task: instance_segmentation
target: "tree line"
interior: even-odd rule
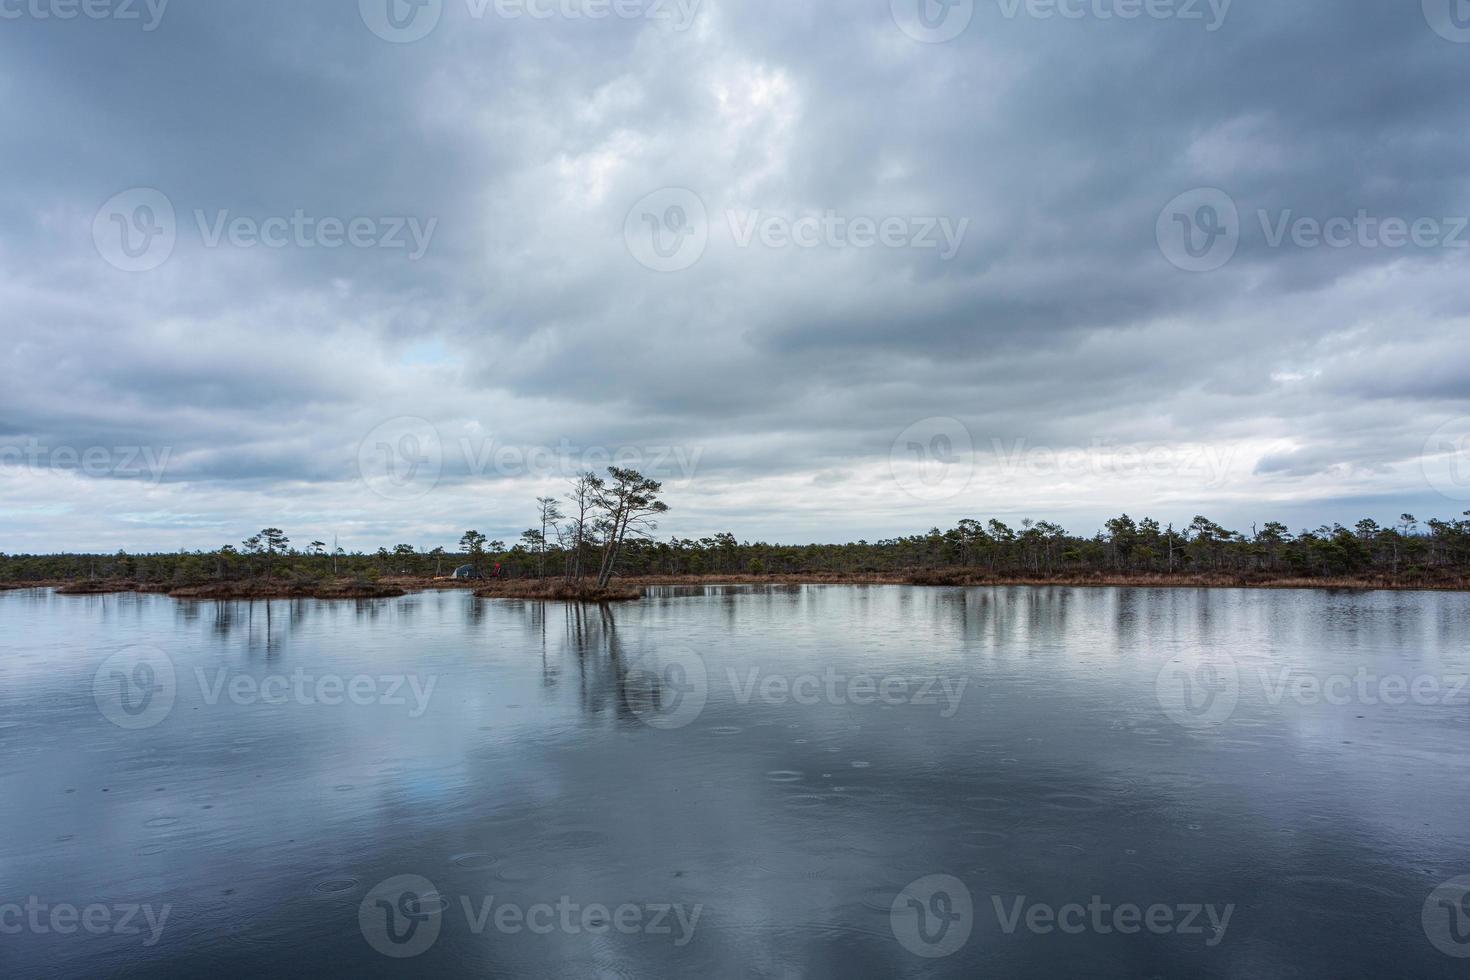
[[[383,576],[442,577],[465,563],[517,578],[556,578],[605,586],[613,577],[737,575],[895,575],[952,570],[983,578],[1056,578],[1111,575],[1212,576],[1245,580],[1273,578],[1365,578],[1406,584],[1456,582],[1470,578],[1470,510],[1459,518],[1421,520],[1407,513],[1388,526],[1367,518],[1350,527],[1334,524],[1293,532],[1277,521],[1243,531],[1231,530],[1203,516],[1178,527],[1122,514],[1091,535],[1072,534],[1054,522],[1025,520],[1014,528],[999,520],[961,519],[955,527],[910,536],[842,544],[785,545],[739,539],[729,531],[700,538],[655,539],[657,519],[669,509],[659,498],[662,486],[635,471],[612,468],[606,477],[581,474],[563,498],[537,498],[533,526],[511,544],[468,530],[454,548],[399,545],[372,553],[335,548],[317,540],[296,548],[282,530],[273,527],[219,550],[143,555],[0,555],[0,581],[18,582],[86,578],[118,578],[178,586],[241,578],[288,576],[298,581],[347,576],[370,581]]]
[[[606,477],[589,472],[577,476],[564,500],[537,498],[537,527],[526,530],[512,546],[472,529],[460,536],[457,549],[438,547],[427,550],[406,543],[372,552],[352,551],[316,539],[298,548],[281,528],[265,528],[236,544],[226,544],[215,550],[134,555],[121,550],[115,554],[0,555],[0,583],[90,579],[114,579],[175,587],[245,579],[282,577],[305,583],[345,577],[370,582],[386,576],[442,578],[466,564],[483,574],[492,566],[507,576],[544,578],[553,573],[578,586],[590,581],[604,589],[621,568],[643,564],[643,548],[669,507],[660,498],[662,484],[632,469],[609,467]]]

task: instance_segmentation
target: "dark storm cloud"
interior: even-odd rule
[[[1048,506],[1082,529],[1118,508],[1186,519],[1199,509],[1240,520],[1319,502],[1333,520],[1426,494],[1417,456],[1436,427],[1467,414],[1465,249],[1449,244],[1328,248],[1272,235],[1305,219],[1435,220],[1444,237],[1469,210],[1469,47],[1438,36],[1417,4],[1231,3],[1216,31],[1180,18],[1099,19],[1100,0],[1076,20],[978,0],[970,27],[946,44],[918,44],[897,27],[887,5],[702,2],[685,31],[653,18],[474,17],[468,0],[447,0],[437,28],[417,43],[390,44],[369,31],[355,4],[170,2],[155,31],[112,21],[0,20],[0,321],[7,359],[0,436],[61,446],[167,446],[173,461],[149,496],[116,497],[30,469],[0,482],[0,547],[216,543],[158,529],[286,521],[418,540],[474,523],[517,529],[529,498],[557,481],[475,467],[462,446],[685,447],[703,454],[670,529],[798,538],[877,537],[964,516]],[[1099,487],[997,468],[997,446],[1223,448],[1243,456],[1234,484],[1156,474]],[[831,212],[851,218],[965,221],[957,255],[916,247],[740,245],[740,221]],[[912,498],[885,473],[899,433],[932,416],[963,421],[977,450],[977,483],[942,503]],[[376,499],[358,480],[364,439],[394,417],[429,419],[443,440],[444,470],[433,494],[412,504]],[[160,268],[127,274],[103,262],[92,240],[93,217],[111,196],[139,186],[161,190],[177,212],[177,245]],[[307,219],[432,221],[421,258],[387,247],[213,245],[209,228],[239,218],[251,226],[299,214]],[[667,186],[693,190],[709,215],[709,245],[691,267],[660,274],[638,264],[623,229],[633,203]],[[1155,237],[1161,208],[1194,188],[1220,188],[1239,210],[1239,246],[1223,268],[1192,274],[1172,266]],[[837,497],[851,491],[844,514],[808,510],[813,487]]]

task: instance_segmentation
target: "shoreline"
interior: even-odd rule
[[[785,586],[844,585],[909,586],[919,588],[1042,587],[1103,588],[1294,590],[1319,591],[1470,592],[1470,579],[1448,582],[1404,581],[1352,577],[1308,578],[1282,576],[1253,578],[1222,575],[1076,575],[1038,576],[990,575],[941,571],[905,573],[780,575],[756,576],[738,574],[719,576],[654,576],[629,581],[646,586],[777,585]]]
[[[612,603],[637,602],[646,597],[643,588],[626,581],[611,583],[604,589],[585,583],[577,584],[568,583],[561,579],[542,580],[534,579],[516,580],[491,580],[491,584],[484,584],[473,593],[476,599],[510,599],[530,601],[548,601],[603,605]]]
[[[909,586],[918,588],[1043,587],[1098,588],[1302,590],[1317,591],[1470,592],[1470,579],[1429,581],[1355,577],[1309,578],[1284,576],[1180,575],[1146,574],[1025,576],[988,574],[967,569],[881,573],[853,573],[665,575],[617,579],[605,590],[592,585],[570,586],[561,579],[450,580],[392,576],[373,582],[342,580],[313,583],[250,580],[179,586],[124,580],[50,580],[0,582],[0,592],[52,588],[60,595],[159,594],[182,600],[316,599],[349,600],[396,598],[415,592],[471,590],[476,598],[589,603],[594,604],[635,602],[645,598],[647,588],[744,586]]]
[[[157,594],[180,600],[326,599],[331,600],[394,598],[406,595],[407,591],[396,586],[344,581],[310,584],[262,581],[211,583],[191,586],[171,587],[156,583],[141,583],[124,580],[86,580],[72,583],[52,583],[12,586],[8,582],[4,588],[55,588],[58,595],[71,596],[89,596],[127,594]]]

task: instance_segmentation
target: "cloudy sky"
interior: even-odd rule
[[[672,510],[662,533],[792,541],[877,539],[972,517],[1047,518],[1088,533],[1121,510],[1181,523],[1201,512],[1232,527],[1457,515],[1470,506],[1470,229],[1470,5],[1460,0],[1052,0],[860,0],[840,3],[749,0],[151,0],[0,1],[0,551],[170,549],[236,542],[264,524],[370,551],[383,544],[449,545],[469,526],[512,540],[572,471],[620,462],[663,476]]]

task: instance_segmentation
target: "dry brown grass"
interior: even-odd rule
[[[168,590],[160,585],[143,583],[127,580],[105,579],[72,581],[62,584],[56,590],[58,594],[76,596],[116,594],[121,593],[162,593]]]
[[[427,578],[404,575],[383,576],[378,579],[379,584],[413,590],[473,590],[481,588],[486,584],[486,580],[457,580],[446,577]]]
[[[301,598],[324,599],[370,599],[398,597],[407,594],[402,587],[381,583],[361,582],[349,579],[340,579],[314,583],[294,583],[279,581],[267,581],[223,582],[178,588],[168,591],[170,596],[181,599],[204,599],[215,600]]]
[[[500,579],[482,583],[475,593],[477,598],[498,599],[515,599],[539,601],[555,601],[597,604],[637,601],[644,597],[641,589],[628,586],[612,585],[606,588],[599,588],[594,585],[568,583],[559,579],[553,580],[520,579],[514,580]]]
[[[802,573],[777,573],[761,575],[741,574],[667,575],[642,576],[624,581],[642,586],[765,585],[886,585],[909,584],[909,573],[838,573],[817,571]]]
[[[138,593],[166,594],[176,599],[214,600],[292,599],[296,598],[347,599],[389,598],[405,595],[405,590],[395,586],[341,579],[317,583],[301,583],[255,580],[212,583],[174,588],[154,583],[142,583],[120,580],[89,580],[67,583],[57,589],[58,594],[75,596]]]

